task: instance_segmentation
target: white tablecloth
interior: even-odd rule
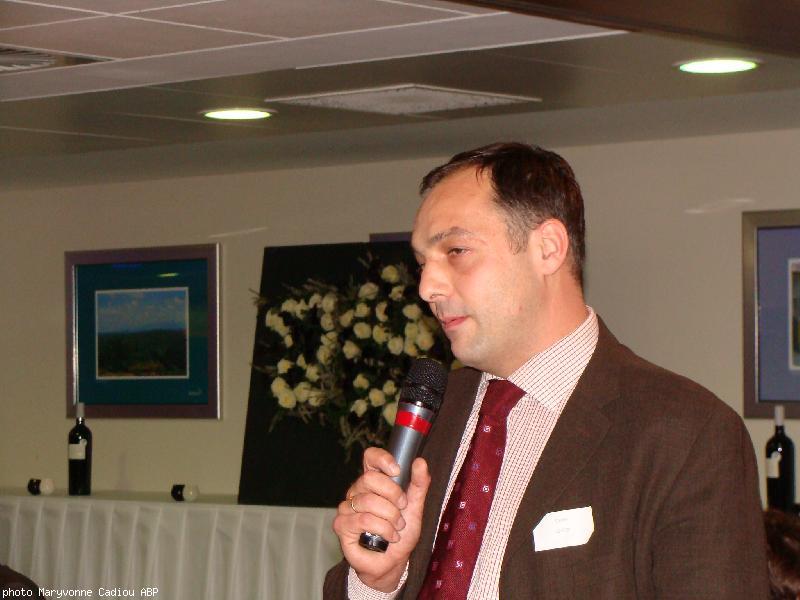
[[[2,494],[0,498],[0,561],[31,577],[41,588],[71,590],[93,590],[92,598],[100,595],[99,589],[135,590],[134,598],[142,598],[142,588],[158,588],[156,600],[308,600],[320,598],[325,571],[341,558],[337,540],[330,527],[335,510],[325,509],[98,499],[94,498],[42,497]]]

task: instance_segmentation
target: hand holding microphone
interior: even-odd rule
[[[334,530],[339,538],[345,557],[360,579],[372,589],[387,591],[394,590],[404,571],[409,555],[417,544],[421,528],[423,507],[430,480],[425,460],[416,457],[440,405],[447,379],[447,371],[438,363],[430,359],[418,359],[413,365],[401,389],[397,416],[390,440],[389,451],[379,448],[368,448],[364,454],[364,472],[349,488],[346,499],[339,504],[337,516],[334,521]]]
[[[411,475],[411,465],[419,453],[421,445],[428,433],[441,405],[447,381],[447,370],[438,362],[429,358],[420,358],[413,363],[400,391],[400,398],[394,426],[389,441],[388,450],[400,467],[399,475],[391,477],[404,491],[408,488]],[[389,543],[379,535],[365,532],[360,536],[359,544],[366,549],[385,553]]]

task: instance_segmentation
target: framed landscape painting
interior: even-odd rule
[[[776,404],[784,404],[786,417],[800,418],[800,210],[743,212],[744,366],[744,416],[771,418]]]
[[[87,417],[178,417],[219,418],[219,249],[214,244],[186,246],[71,252],[65,254],[67,301],[67,415],[72,416],[76,401],[84,402]]]

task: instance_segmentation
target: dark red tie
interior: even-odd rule
[[[504,454],[506,439],[506,421],[509,413],[525,392],[506,380],[494,379],[489,382],[479,413],[477,425],[469,448],[456,480],[446,507],[441,518],[435,544],[424,583],[417,599],[423,600],[436,599],[456,600],[466,598],[482,541]]]

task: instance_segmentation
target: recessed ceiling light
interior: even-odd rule
[[[227,109],[216,109],[204,111],[202,113],[205,117],[218,120],[253,120],[269,118],[273,112],[264,109],[248,108],[229,108]]]
[[[758,62],[752,59],[732,58],[715,58],[711,59],[698,60],[680,63],[677,65],[681,71],[696,74],[718,74],[748,71],[754,69],[758,66]]]

